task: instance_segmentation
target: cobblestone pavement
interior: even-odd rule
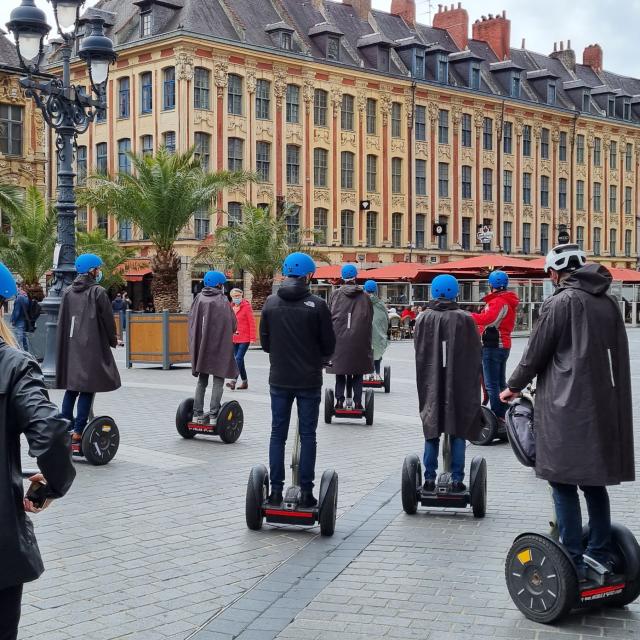
[[[245,529],[244,498],[250,466],[266,460],[270,421],[266,355],[252,349],[247,356],[250,391],[224,394],[242,400],[246,427],[238,443],[230,445],[202,437],[187,441],[179,437],[174,426],[175,409],[181,400],[193,394],[194,380],[185,367],[167,372],[149,368],[122,369],[123,389],[97,398],[96,411],[114,416],[121,430],[121,446],[115,459],[105,468],[77,462],[78,476],[69,496],[34,518],[47,569],[40,580],[26,586],[20,640],[114,639],[205,640],[241,638],[360,639],[375,637],[433,639],[518,638],[538,640],[603,637],[640,638],[640,606],[573,616],[559,627],[545,627],[525,620],[510,602],[504,582],[503,561],[514,536],[525,530],[544,530],[551,502],[545,485],[517,463],[507,445],[468,449],[486,456],[489,469],[489,501],[486,519],[477,521],[469,514],[420,510],[415,517],[402,513],[399,491],[401,465],[406,453],[422,451],[411,343],[393,343],[386,355],[392,367],[392,394],[377,394],[374,426],[342,422],[319,426],[317,472],[333,466],[340,475],[339,518],[334,538],[320,538],[317,528],[304,530],[267,526],[258,533]],[[637,494],[634,484],[611,490],[614,516],[640,535]],[[640,332],[631,331],[633,380],[637,388],[640,378]],[[509,364],[515,365],[526,341],[517,339]]]

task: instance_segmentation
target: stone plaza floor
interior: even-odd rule
[[[246,528],[244,510],[246,484],[251,465],[267,461],[270,421],[267,356],[256,349],[246,355],[250,390],[224,393],[242,402],[246,425],[238,442],[227,446],[215,438],[182,439],[175,430],[175,411],[181,400],[192,395],[196,384],[187,367],[164,371],[147,367],[123,368],[124,350],[117,350],[123,382],[121,390],[96,398],[96,412],[112,415],[120,428],[121,446],[113,462],[101,468],[77,461],[77,477],[69,495],[33,518],[47,569],[41,579],[26,586],[20,640],[115,639],[163,640],[308,639],[418,638],[424,640],[504,638],[542,640],[640,637],[640,601],[625,609],[594,610],[573,615],[557,626],[549,627],[527,621],[510,601],[504,581],[504,557],[515,536],[524,530],[546,531],[551,500],[546,485],[518,463],[507,444],[467,448],[467,464],[473,455],[484,454],[488,464],[488,510],[484,520],[475,520],[470,513],[420,509],[415,517],[403,514],[400,497],[400,471],[406,453],[422,454],[423,438],[418,414],[412,343],[392,343],[384,359],[392,368],[392,394],[376,393],[374,426],[340,421],[318,427],[317,477],[330,466],[339,472],[339,517],[333,538],[322,538],[317,530],[265,525],[258,533]],[[611,489],[613,515],[640,536],[639,492],[634,484]],[[640,409],[640,331],[630,330],[635,412]],[[527,341],[516,338],[508,368],[516,364]],[[636,433],[636,458],[640,447],[640,433]],[[53,392],[53,400],[60,402],[61,392]],[[25,455],[25,467],[35,466]]]

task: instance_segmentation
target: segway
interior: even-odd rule
[[[386,394],[390,393],[391,385],[391,367],[388,365],[384,367],[384,373],[382,378],[376,377],[372,374],[363,378],[363,388],[379,389],[383,389]]]
[[[204,423],[197,423],[193,421],[193,410],[194,398],[187,398],[179,404],[176,414],[176,429],[181,436],[186,439],[191,439],[198,435],[218,436],[223,442],[228,444],[236,442],[242,433],[244,418],[242,408],[238,402],[234,400],[223,403],[220,408],[215,425]],[[209,417],[205,413],[205,418]]]
[[[325,391],[324,414],[324,419],[326,424],[331,424],[333,418],[350,419],[360,419],[364,418],[366,425],[370,426],[373,424],[374,412],[374,393],[372,389],[365,390],[365,398],[364,407],[360,409],[355,408],[352,398],[346,398],[344,408],[338,410],[335,406],[335,398],[333,389],[327,388]]]
[[[579,582],[575,565],[571,557],[560,541],[554,507],[550,534],[526,532],[516,537],[507,555],[505,566],[505,577],[509,593],[515,605],[528,619],[544,624],[551,624],[569,613],[572,609],[599,606],[622,607],[636,600],[640,594],[640,546],[629,529],[619,524],[612,523],[612,571],[585,554],[584,559],[587,569],[587,582]],[[518,460],[526,466],[535,466],[535,433],[533,429],[533,402],[531,396],[525,396],[514,402],[507,412],[506,421],[509,440]],[[589,532],[587,526],[582,530],[585,547]]]
[[[479,446],[487,446],[493,443],[497,439],[503,442],[507,442],[507,437],[506,426],[504,421],[499,420],[495,413],[491,410],[487,391],[482,378],[481,380],[482,395],[481,410],[481,421],[482,425],[479,437],[469,441],[473,444]]]
[[[287,488],[282,503],[274,506],[268,501],[269,493],[269,476],[267,468],[261,464],[254,466],[251,470],[247,486],[245,509],[247,528],[254,530],[260,530],[264,521],[273,524],[312,526],[319,522],[321,535],[332,536],[335,530],[338,493],[338,474],[332,469],[324,471],[321,478],[317,506],[310,508],[299,507],[301,491],[299,480],[300,440],[298,429],[296,427],[291,465],[292,473],[292,485]]]
[[[487,493],[487,469],[486,460],[480,456],[475,456],[471,461],[469,477],[469,488],[464,492],[456,492],[452,491],[451,460],[451,442],[449,434],[444,434],[443,450],[442,455],[444,466],[444,471],[440,473],[436,481],[434,491],[425,491],[423,487],[423,480],[420,459],[414,454],[410,454],[405,458],[402,469],[401,492],[403,509],[407,514],[412,515],[416,513],[419,504],[425,507],[434,507],[464,509],[471,505],[474,518],[482,518],[486,515]]]
[[[108,416],[94,416],[92,403],[89,415],[89,420],[82,433],[81,441],[71,443],[71,449],[73,457],[83,458],[92,465],[99,466],[108,464],[115,456],[119,447],[120,438],[118,428],[114,420]]]

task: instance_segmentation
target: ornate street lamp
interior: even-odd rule
[[[40,72],[44,51],[44,40],[51,28],[47,23],[45,13],[35,6],[34,0],[22,0],[21,5],[12,11],[7,27],[14,37],[21,64],[26,74],[20,81],[28,97],[32,97],[43,115],[45,121],[56,133],[57,169],[57,242],[53,259],[53,282],[42,305],[46,318],[46,348],[42,367],[47,383],[52,386],[55,382],[55,355],[58,312],[63,291],[74,280],[76,255],[75,234],[76,202],[74,184],[74,164],[77,136],[85,132],[98,113],[106,109],[106,86],[110,64],[117,58],[112,41],[104,35],[104,19],[97,17],[91,19],[92,34],[82,40],[78,54],[88,67],[93,95],[86,93],[71,83],[70,62],[84,0],[51,0],[58,32],[62,39],[59,51],[62,61],[62,76],[44,81]]]

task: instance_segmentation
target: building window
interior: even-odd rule
[[[559,178],[559,184],[558,201],[560,209],[567,209],[567,178]]]
[[[415,134],[416,140],[421,141],[426,141],[426,107],[422,106],[416,106],[415,115]]]
[[[523,176],[523,205],[531,205],[531,186],[532,174],[524,171]]]
[[[421,249],[425,248],[425,238],[426,214],[416,214],[415,240],[415,244],[417,249]]]
[[[601,167],[601,139],[597,137],[594,139],[593,156],[593,160],[594,166]]]
[[[392,181],[391,179],[392,187],[392,193],[397,194],[402,193],[402,158],[392,158]]]
[[[210,158],[211,137],[209,134],[201,132],[196,132],[194,135],[194,144],[195,150],[194,157],[200,161],[203,171],[208,172],[209,168]],[[231,149],[232,140],[237,140],[230,137],[229,144]],[[231,170],[235,170],[230,164],[229,169]]]
[[[88,215],[87,214],[87,208],[83,206],[84,207],[78,207],[76,215],[76,230],[80,232],[86,232],[87,230]]]
[[[152,17],[151,12],[145,12],[140,15],[140,33],[141,37],[151,36],[152,26]]]
[[[202,207],[194,212],[194,234],[196,239],[201,240],[205,238],[209,235],[210,223],[210,213],[208,207]]]
[[[256,84],[255,104],[256,112],[256,118],[259,119],[266,120],[270,119],[270,82],[261,78]]]
[[[555,82],[549,82],[547,85],[547,105],[555,105],[556,101],[556,86]]]
[[[375,135],[377,130],[377,103],[375,99],[368,98],[366,104],[366,130],[367,134],[371,135]]]
[[[299,98],[300,90],[297,85],[287,85],[286,96],[286,123],[299,123]]]
[[[470,88],[474,90],[480,90],[481,86],[481,70],[480,65],[476,64],[472,64],[470,71]]]
[[[467,217],[462,217],[462,240],[461,245],[463,250],[469,251],[471,247],[471,218]]]
[[[485,202],[489,202],[493,200],[493,188],[492,184],[493,178],[493,173],[492,169],[484,168],[483,171],[483,199]]]
[[[444,84],[448,84],[448,58],[447,54],[439,54],[437,60],[437,81]]]
[[[584,226],[577,226],[576,231],[576,242],[581,250],[584,250]]]
[[[594,182],[593,187],[593,210],[597,213],[601,212],[601,183],[597,182]]]
[[[593,232],[593,251],[594,255],[599,256],[601,253],[601,229],[598,227],[594,227]]]
[[[513,72],[511,79],[511,97],[516,98],[520,97],[521,82],[520,73],[518,72]]]
[[[151,72],[146,72],[140,75],[141,91],[141,113],[146,114],[151,113],[153,108],[153,91],[152,76]]]
[[[130,77],[124,77],[118,80],[118,118],[129,118],[130,114]]]
[[[616,101],[614,96],[610,96],[608,99],[607,104],[607,113],[608,117],[615,117],[616,109],[616,105],[615,103]]]
[[[548,128],[542,128],[541,133],[541,159],[549,159],[549,143],[550,133]]]
[[[163,144],[167,151],[172,154],[176,152],[176,136],[175,131],[168,131],[163,134]]]
[[[314,237],[317,243],[323,245],[327,245],[327,232],[328,210],[324,208],[314,208]]]
[[[354,242],[354,212],[350,210],[341,210],[341,244],[344,246],[353,246]]]
[[[461,133],[462,131],[461,142],[462,146],[469,148],[472,146],[472,119],[470,114],[463,113],[461,120]]]
[[[295,145],[287,145],[286,150],[286,183],[292,185],[298,185],[300,182],[300,147]]]
[[[544,255],[548,254],[549,248],[549,224],[545,223],[542,223],[540,229],[540,253]]]
[[[493,119],[485,117],[483,120],[483,149],[491,151],[493,148]]]
[[[341,130],[352,131],[354,128],[354,97],[349,94],[345,94],[342,96],[341,113]]]
[[[243,149],[244,141],[239,138],[228,138],[228,170],[233,171],[241,171],[243,168]]]
[[[320,148],[316,148],[314,151],[314,186],[323,188],[328,186],[327,176],[328,158],[328,154],[327,150]]]
[[[350,190],[354,189],[354,175],[355,157],[353,153],[344,150],[341,154],[341,189]]]
[[[576,209],[581,211],[585,209],[584,192],[584,188],[585,184],[583,180],[577,180],[576,187]]]
[[[258,141],[256,144],[256,169],[259,182],[270,182],[270,166],[271,146],[269,142]]]
[[[128,241],[132,240],[132,224],[130,220],[120,220],[118,227],[118,239],[121,241]]]
[[[617,185],[609,185],[609,213],[616,213],[617,209]]]
[[[402,104],[395,102],[392,103],[391,120],[391,133],[392,137],[396,138],[400,138],[402,135]]]
[[[286,217],[287,237],[287,243],[290,245],[294,245],[300,242],[300,206],[292,206],[289,210]]]
[[[367,155],[366,177],[367,189],[368,192],[377,192],[377,156],[373,155]]]
[[[472,199],[472,167],[467,165],[463,165],[461,169],[461,195],[463,199]]]
[[[414,66],[414,77],[418,79],[425,79],[425,58],[424,51],[416,49],[415,53]]]
[[[631,257],[632,247],[632,234],[631,230],[625,230],[625,243],[624,247],[625,257]]]
[[[549,177],[544,175],[540,177],[540,206],[544,208],[549,208]]]
[[[86,184],[87,172],[87,146],[77,146],[76,163],[77,167],[76,171],[77,175],[77,182],[78,186]]]
[[[563,131],[559,135],[559,161],[564,162],[567,160],[567,133]]]
[[[108,173],[108,158],[107,143],[98,143],[96,146],[96,172],[99,174],[104,175]]]
[[[591,99],[590,93],[589,91],[585,91],[583,92],[582,101],[582,111],[586,113],[590,113]]]
[[[175,108],[175,67],[168,67],[163,70],[163,110],[171,110]]]
[[[512,252],[512,222],[506,220],[503,224],[503,244],[502,248],[504,252],[508,254]]]
[[[131,148],[131,142],[128,138],[126,139],[122,139],[118,141],[118,169],[120,173],[125,174],[131,174],[131,159],[129,155]]]
[[[531,223],[523,223],[523,241],[522,250],[524,254],[531,254]]]
[[[108,231],[108,216],[103,212],[97,210],[96,217],[97,223],[96,227],[102,231],[106,234]]]
[[[508,121],[504,123],[503,130],[503,152],[506,154],[512,154],[512,136],[513,126],[511,122]]]
[[[610,143],[609,155],[610,169],[615,171],[617,168],[617,142],[612,140]]]
[[[609,242],[609,253],[611,257],[615,257],[617,254],[616,239],[617,241],[617,230],[612,228],[609,232],[610,233]]]
[[[240,202],[229,202],[227,207],[228,221],[228,227],[235,227],[240,225],[242,221],[242,206]]]
[[[438,138],[439,144],[448,144],[449,138],[449,112],[446,110],[439,110],[439,117]]]
[[[444,198],[449,197],[449,164],[447,163],[440,162],[438,166],[438,191],[439,197]]]
[[[327,59],[330,60],[339,61],[340,57],[340,38],[335,36],[329,36],[327,42]]]
[[[582,134],[578,134],[576,137],[576,162],[579,164],[584,164],[585,160],[585,136]]]
[[[403,214],[398,212],[392,214],[392,247],[401,247],[403,238]]]
[[[632,215],[632,187],[627,186],[625,189],[625,204],[624,202],[625,215]]]
[[[625,170],[628,172],[632,171],[632,152],[633,148],[631,143],[627,143],[626,145],[625,156]]]
[[[512,203],[512,191],[513,175],[512,171],[508,170],[504,170],[503,179],[503,198],[505,203]]]
[[[196,66],[194,74],[194,108],[208,110],[210,107],[210,72],[206,69]]]
[[[242,77],[236,74],[229,74],[227,81],[227,110],[229,115],[242,115],[243,82]]]
[[[626,122],[631,120],[631,101],[628,99],[624,99],[623,102],[623,118]]]
[[[366,216],[366,246],[373,247],[377,245],[377,212],[367,211]]]
[[[523,125],[523,156],[527,157],[531,157],[531,139],[532,131],[530,125]]]
[[[417,196],[423,196],[427,194],[426,184],[426,180],[427,164],[425,160],[417,159],[415,168],[416,176],[416,183],[415,187]]]
[[[144,157],[153,155],[153,135],[145,135],[141,137],[141,144],[142,154]]]
[[[293,47],[293,40],[291,32],[283,32],[279,35],[281,35],[280,39],[280,43],[281,49],[288,51],[292,51]]]
[[[328,96],[326,91],[317,88],[314,92],[314,125],[317,126],[323,127],[327,126],[327,110]]]

